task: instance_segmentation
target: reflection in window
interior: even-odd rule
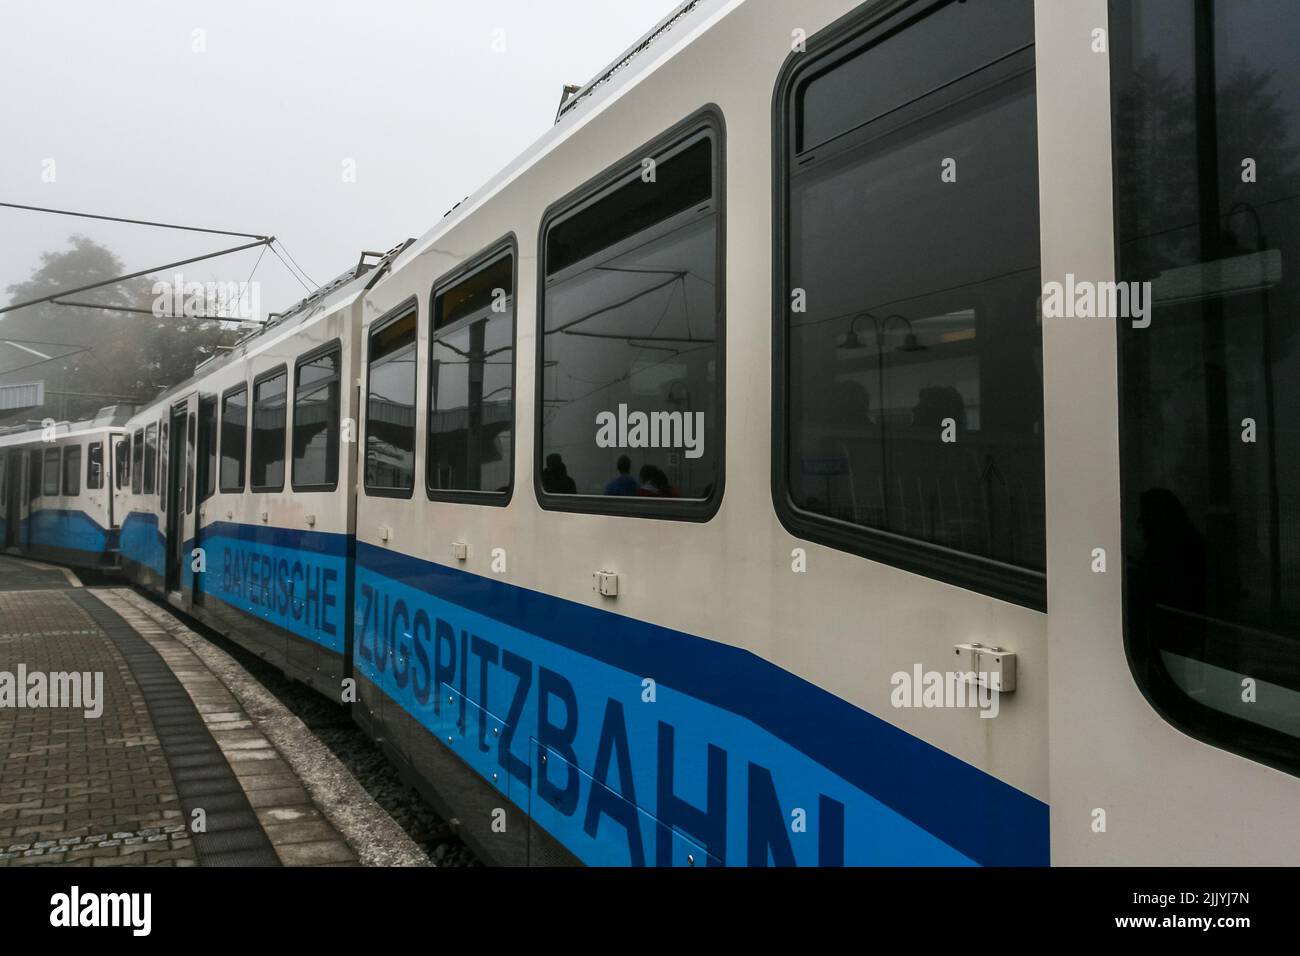
[[[703,131],[656,159],[655,176],[648,182],[641,167],[606,191],[598,200],[550,226],[546,238],[541,444],[541,485],[546,493],[659,498],[710,498],[717,484],[722,440],[718,340],[721,322],[717,267],[719,217],[713,185],[714,135]]]
[[[215,398],[201,400],[199,408],[199,443],[200,447],[199,460],[201,471],[199,493],[199,500],[204,501],[215,492],[218,463],[217,456],[217,406]]]
[[[144,458],[144,433],[142,429],[137,429],[133,435],[132,446],[131,488],[133,494],[141,494],[143,490]]]
[[[513,331],[514,318],[513,255],[506,254],[434,295],[430,352],[427,482],[430,491],[442,490],[503,493],[509,490],[512,471],[513,393],[514,364]]]
[[[130,481],[130,451],[131,443],[130,436],[125,436],[120,440],[114,439],[115,465],[116,476],[115,478],[116,486],[120,491],[128,488]]]
[[[789,288],[802,290],[803,301],[789,300],[787,483],[796,508],[847,527],[874,529],[1039,573],[1045,566],[1041,353],[1036,301],[1040,293],[1036,136],[1031,3],[1025,3],[950,5],[794,88],[796,113],[814,143],[843,128],[830,142],[791,156],[789,190]],[[896,89],[899,77],[881,76],[894,107],[856,128],[841,116],[857,112],[821,94],[839,69],[847,69],[864,97],[893,60],[926,60],[954,30],[980,38],[988,65],[963,76],[952,66],[937,85],[931,71],[919,71],[908,89]]]
[[[220,489],[224,492],[242,492],[244,487],[244,474],[246,450],[247,415],[247,386],[242,386],[224,397],[222,405],[220,453]]]
[[[29,502],[41,496],[42,486],[42,471],[43,453],[39,451],[30,451],[28,461],[28,498]]]
[[[169,482],[168,477],[168,457],[170,449],[168,438],[169,422],[165,419],[160,426],[159,469],[159,507],[162,512],[166,512],[168,505]]]
[[[285,442],[287,407],[287,371],[281,371],[254,384],[252,433],[249,479],[251,489],[280,490],[284,485]]]
[[[407,314],[373,332],[370,338],[367,409],[365,473],[365,487],[368,492],[393,493],[409,493],[414,486],[416,369],[416,310]]]
[[[1296,772],[1300,716],[1300,497],[1300,434],[1292,411],[1300,406],[1300,79],[1300,26],[1289,3],[1176,2],[1111,3],[1113,112],[1119,271],[1123,280],[1152,282],[1152,322],[1145,330],[1121,326],[1121,430],[1128,639],[1137,678],[1168,715],[1202,737]]]
[[[91,442],[88,446],[88,456],[86,485],[89,490],[96,490],[101,488],[103,483],[103,444],[99,442]]]
[[[63,495],[68,496],[80,495],[81,475],[81,446],[69,446],[64,449],[63,466]]]
[[[145,430],[143,473],[143,494],[151,494],[155,492],[158,462],[158,424],[149,424]]]
[[[294,403],[293,452],[293,484],[295,488],[312,487],[333,487],[337,482],[340,402],[340,350],[335,348],[299,363],[296,369],[296,383]]]
[[[43,479],[42,492],[43,496],[58,496],[60,492],[61,458],[60,449],[47,449],[44,454]]]

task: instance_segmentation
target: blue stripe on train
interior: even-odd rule
[[[202,582],[203,591],[240,610],[271,623],[340,654],[345,653],[346,565],[349,539],[346,535],[288,530],[230,523],[215,523],[203,529],[201,540],[207,570]],[[185,571],[191,567],[189,542],[186,546]]]
[[[96,554],[102,554],[109,548],[109,536],[103,527],[83,511],[63,509],[39,509],[28,517],[28,545],[34,547],[45,547]]]
[[[159,520],[158,515],[144,512],[130,512],[122,522],[120,537],[120,554],[124,558],[149,568],[159,576],[164,574],[164,565],[165,543],[163,535],[159,528]]]
[[[355,667],[582,859],[591,864],[681,863],[684,851],[675,829],[727,864],[781,863],[1046,865],[1049,861],[1048,805],[747,651],[358,542],[354,651]],[[644,700],[647,678],[655,682],[655,701]]]
[[[1047,805],[747,651],[358,542],[354,656],[357,669],[429,730],[588,864],[679,863],[701,848],[726,863],[966,864],[1043,865],[1049,861]],[[350,537],[221,522],[204,529],[207,594],[339,652],[343,651],[344,586]],[[655,702],[643,701],[645,679],[655,680]],[[159,570],[163,545],[155,530]]]

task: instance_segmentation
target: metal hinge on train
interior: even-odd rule
[[[1016,653],[997,646],[986,646],[979,643],[971,642],[955,645],[955,652],[960,660],[957,672],[971,675],[971,682],[1004,693],[1012,693],[1016,687]]]

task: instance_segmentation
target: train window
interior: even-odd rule
[[[293,445],[292,485],[294,490],[333,489],[337,486],[339,451],[341,364],[341,352],[339,344],[335,342],[298,360],[295,367],[295,386],[293,420]]]
[[[59,448],[47,449],[44,454],[42,496],[53,497],[60,495],[61,461],[61,453]]]
[[[721,124],[710,112],[684,124],[548,213],[543,236],[542,334],[538,344],[538,417],[535,473],[539,501],[548,508],[705,519],[717,509],[723,473],[722,281]]]
[[[260,376],[254,380],[251,452],[249,472],[250,489],[256,491],[278,491],[284,488],[287,403],[287,369],[282,368]]]
[[[41,496],[42,487],[42,470],[43,456],[41,451],[30,451],[28,459],[28,496],[29,502]]]
[[[156,490],[156,484],[158,464],[158,424],[146,425],[144,436],[143,484],[142,494],[153,494]]]
[[[221,491],[238,493],[244,491],[247,425],[247,385],[241,385],[225,394],[222,401],[220,449],[219,486]]]
[[[1295,477],[1300,466],[1300,434],[1290,417],[1300,402],[1300,175],[1300,21],[1282,14],[1282,5],[1115,0],[1110,5],[1117,270],[1122,282],[1149,283],[1149,326],[1120,322],[1120,441],[1125,566],[1126,639],[1133,675],[1157,710],[1190,735],[1292,773],[1300,774],[1300,506]]]
[[[191,412],[186,417],[185,494],[186,507],[185,508],[186,514],[192,514],[195,500],[197,416]]]
[[[80,445],[66,446],[63,451],[63,475],[62,479],[63,495],[68,496],[76,496],[80,494],[81,488],[81,462],[82,454]]]
[[[97,490],[103,488],[103,442],[90,442],[88,446],[86,484],[87,490]]]
[[[115,477],[117,490],[125,490],[129,487],[130,479],[130,454],[131,442],[129,436],[121,436],[120,440],[115,438],[113,444],[115,459]]]
[[[134,434],[132,442],[131,464],[131,487],[132,493],[138,495],[143,493],[144,457],[144,434],[143,429],[137,429]]]
[[[199,409],[199,449],[198,453],[199,477],[199,502],[205,501],[214,494],[216,487],[217,461],[217,405],[215,397],[200,400]]]
[[[497,249],[452,280],[434,288],[430,313],[428,440],[426,455],[426,483],[429,497],[503,503],[511,491],[513,464],[514,402],[514,244],[507,250]]]
[[[169,422],[165,418],[159,425],[160,442],[159,447],[157,485],[159,496],[159,508],[160,512],[166,513],[168,506],[168,499],[170,488],[168,465],[168,458],[170,450],[169,437]],[[148,443],[145,450],[148,456]]]
[[[409,497],[414,487],[417,311],[412,303],[400,307],[395,319],[385,320],[370,334],[366,434],[365,489],[370,495]]]
[[[797,535],[1016,603],[1045,610],[1045,525],[1039,243],[1032,2],[965,4],[949,2],[910,5],[880,21],[847,23],[792,61],[776,101],[784,146],[775,241],[778,267],[775,385],[779,396],[774,499],[785,526]],[[949,57],[954,34],[973,44]]]

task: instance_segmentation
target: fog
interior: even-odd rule
[[[0,0],[0,201],[278,236],[314,283],[323,283],[355,263],[361,249],[382,250],[427,230],[455,203],[476,189],[552,124],[564,83],[583,84],[678,4],[675,0],[477,0],[470,2],[251,0]],[[248,241],[0,208],[0,303],[10,302],[5,287],[28,277],[44,251],[65,249],[70,233],[81,233],[110,248],[131,272]],[[269,253],[257,268],[262,313],[282,309],[304,296],[304,286]],[[248,280],[259,249],[182,268],[186,280],[227,282]]]

